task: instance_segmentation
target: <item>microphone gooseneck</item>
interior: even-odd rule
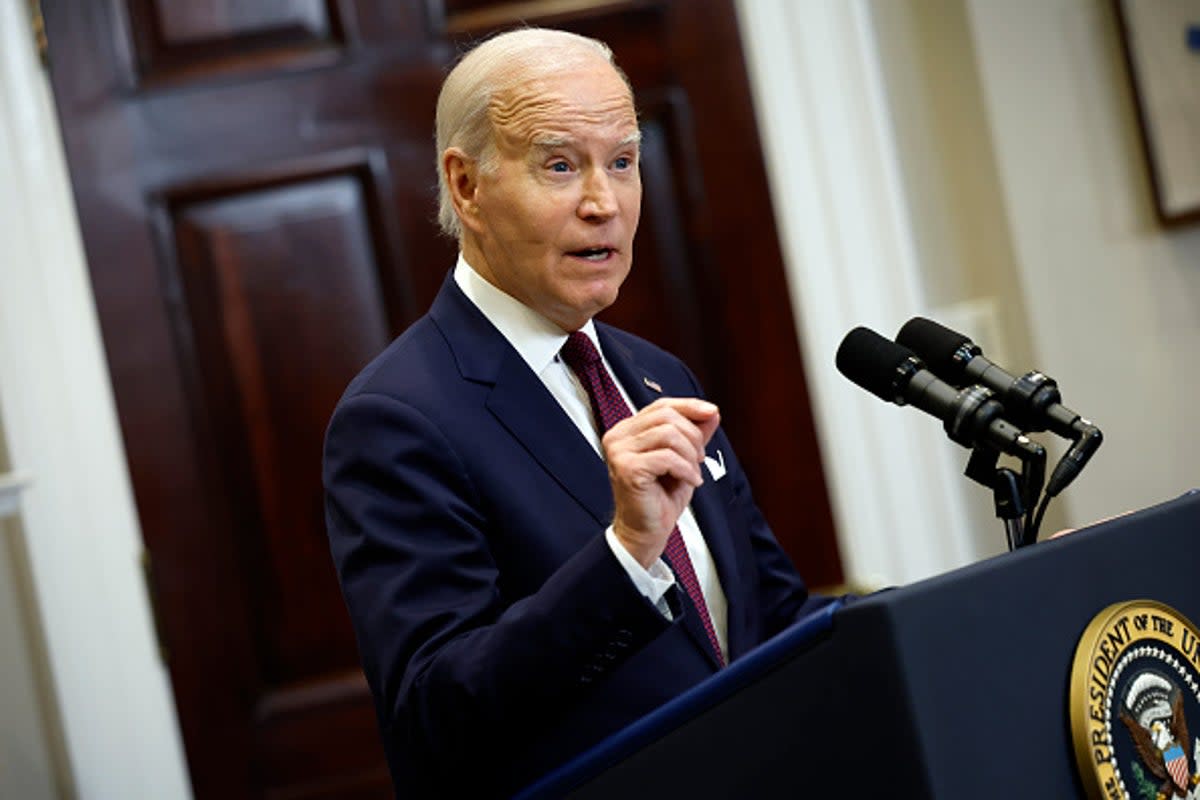
[[[835,358],[838,370],[856,384],[889,403],[914,406],[941,420],[950,439],[973,450],[965,472],[967,477],[993,489],[997,516],[1004,520],[1011,549],[1033,543],[1049,500],[1059,494],[1077,477],[1104,440],[1096,425],[1063,405],[1056,381],[1036,370],[1017,377],[985,357],[981,348],[966,336],[927,318],[914,317],[900,329],[895,343],[864,327],[853,328],[842,340]],[[1050,431],[1071,441],[1071,445],[1052,471],[1039,506],[1045,472],[1046,450],[1022,431]],[[1019,458],[1024,468],[1020,474],[998,463],[1001,453]]]
[[[897,335],[897,341],[923,358],[936,375],[954,386],[978,383],[994,391],[1009,418],[1026,431],[1050,431],[1072,441],[1072,445],[1056,466],[1046,487],[1047,494],[1054,497],[1070,484],[1102,443],[1103,435],[1093,423],[1063,405],[1056,381],[1041,372],[1031,371],[1019,377],[1014,376],[984,356],[981,348],[968,337],[927,318],[915,317],[903,325]]]

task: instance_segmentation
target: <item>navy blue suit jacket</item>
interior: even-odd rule
[[[327,520],[332,552],[358,641],[362,664],[373,695],[398,796],[508,793],[713,674],[718,668],[684,592],[670,591],[675,620],[670,623],[637,591],[603,539],[614,506],[605,464],[521,357],[448,277],[429,313],[400,336],[351,383],[330,421],[324,456]],[[726,436],[718,429],[706,451],[728,469],[719,481],[708,470],[691,503],[728,600],[729,658],[737,658],[796,619],[808,599],[805,586],[753,503],[749,485]],[[702,396],[693,374],[678,359],[637,337],[597,323],[600,347],[638,408],[662,395]]]

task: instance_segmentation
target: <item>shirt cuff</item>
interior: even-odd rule
[[[675,583],[674,575],[661,558],[652,563],[649,569],[643,567],[626,549],[616,537],[611,524],[605,531],[606,540],[614,555],[640,593],[648,599],[667,620],[673,620],[673,615],[666,599],[666,593]]]

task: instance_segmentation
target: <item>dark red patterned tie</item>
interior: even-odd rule
[[[560,352],[563,359],[578,377],[588,394],[595,414],[605,432],[632,413],[605,367],[597,350],[587,335],[579,330],[571,334]],[[677,525],[669,535],[664,554],[697,611],[713,650],[720,665],[725,664],[713,624],[690,558]]]

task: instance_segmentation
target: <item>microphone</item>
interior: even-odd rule
[[[934,373],[956,387],[977,383],[995,392],[1005,411],[1016,424],[1027,430],[1038,431],[1048,430],[1075,442],[1056,466],[1047,484],[1046,493],[1054,497],[1075,478],[1102,442],[1102,433],[1093,423],[1061,404],[1061,396],[1055,381],[1041,372],[1033,371],[1017,378],[983,356],[981,348],[967,337],[927,318],[913,317],[897,333],[897,342],[925,358]]]
[[[1045,450],[1013,425],[1001,418],[1003,407],[995,398],[992,390],[976,385],[959,390],[937,378],[911,350],[895,343],[864,327],[856,327],[845,336],[836,354],[836,364],[839,371],[856,384],[886,401],[901,405],[910,404],[942,420],[945,431],[953,441],[969,448],[985,444],[1022,459],[1045,459]]]

